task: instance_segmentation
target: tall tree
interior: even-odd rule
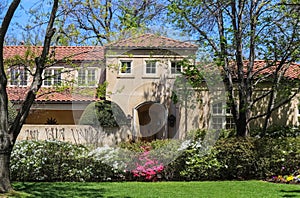
[[[248,1],[244,0],[198,0],[194,1],[182,0],[169,1],[169,15],[174,23],[181,29],[197,37],[198,43],[207,48],[219,67],[223,70],[227,92],[229,105],[236,125],[237,132],[237,136],[246,136],[249,131],[249,123],[253,120],[259,118],[265,118],[265,128],[268,125],[271,114],[277,109],[287,102],[299,92],[298,88],[285,97],[279,97],[279,90],[283,90],[283,80],[286,80],[286,72],[296,67],[292,62],[299,60],[300,56],[299,52],[300,42],[300,19],[299,14],[286,5],[287,1],[255,0]],[[255,115],[253,114],[254,106],[266,99],[268,102],[266,111]],[[261,82],[271,82],[271,87],[267,90],[261,92],[259,96],[255,91]],[[255,62],[256,58],[265,60],[264,65],[258,68]],[[297,0],[289,3],[300,2]]]
[[[1,109],[0,118],[0,186],[0,193],[6,192],[11,190],[12,188],[10,181],[9,166],[10,168],[10,157],[12,149],[28,114],[30,109],[41,86],[43,81],[42,74],[46,66],[46,62],[48,58],[51,40],[55,32],[54,23],[56,17],[58,6],[59,0],[54,0],[52,6],[51,13],[50,13],[43,44],[43,48],[42,52],[39,56],[35,58],[35,72],[33,76],[33,80],[26,95],[24,102],[21,104],[20,109],[17,114],[12,123],[13,124],[9,124],[8,119],[8,98],[6,89],[7,83],[7,78],[4,65],[3,51],[4,39],[14,14],[20,3],[20,0],[13,0],[10,5],[6,12],[4,19],[2,21],[0,32],[0,111]]]
[[[83,1],[79,0],[64,0],[62,10],[64,15],[60,17],[60,22],[58,22],[60,28],[58,32],[58,44],[62,43],[89,44],[96,44],[103,45],[116,39],[125,34],[129,30],[136,30],[139,28],[144,28],[160,15],[160,14],[165,8],[164,4],[155,0],[144,0],[140,1],[136,0],[133,1],[125,0],[118,1],[114,0],[87,0]]]

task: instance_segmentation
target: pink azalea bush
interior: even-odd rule
[[[141,180],[152,181],[156,181],[161,178],[161,174],[160,174],[164,169],[164,168],[163,164],[158,162],[156,159],[152,159],[150,156],[150,153],[151,147],[147,146],[142,146],[144,147],[141,147],[143,151],[140,155],[136,163],[135,164],[135,169],[130,172],[134,175],[132,176]]]

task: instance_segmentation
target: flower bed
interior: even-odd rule
[[[277,183],[294,184],[300,184],[300,170],[296,171],[293,174],[289,175],[282,175],[274,176],[270,178],[267,179],[267,181]]]

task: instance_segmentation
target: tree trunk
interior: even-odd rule
[[[238,122],[236,124],[237,134],[236,132],[237,137],[246,137],[248,135],[247,128],[247,123],[245,119],[238,119]]]
[[[5,193],[10,191],[13,190],[11,185],[10,178],[10,158],[11,150],[12,149],[8,148],[5,150],[0,150],[0,193]]]

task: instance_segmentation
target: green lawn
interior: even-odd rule
[[[166,197],[176,198],[179,197],[200,197],[210,197],[214,198],[217,197],[224,198],[228,197],[243,198],[282,197],[300,197],[300,186],[298,185],[274,184],[261,181],[224,181],[220,182],[157,182],[153,183],[131,182],[86,183],[14,183],[14,187],[17,192],[7,197],[49,197],[53,198],[58,197],[73,198],[77,197],[79,198],[86,197],[90,198],[103,197],[112,198],[121,197],[125,198],[138,197],[159,197],[157,198]]]

